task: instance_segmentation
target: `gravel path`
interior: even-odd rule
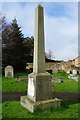
[[[0,102],[1,100],[4,101],[19,101],[20,100],[20,96],[23,96],[27,94],[26,92],[4,92],[1,94],[0,92]],[[72,92],[56,92],[52,93],[53,98],[59,98],[65,100],[80,100],[80,93]]]

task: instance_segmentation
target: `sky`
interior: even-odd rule
[[[76,58],[78,55],[78,3],[76,2],[3,2],[2,5],[2,10],[5,15],[8,22],[12,22],[12,19],[16,18],[20,27],[21,27],[22,31],[22,32],[24,35],[24,37],[29,37],[34,36],[34,25],[35,9],[39,3],[40,4],[44,7],[44,24],[45,42],[45,52],[48,52],[50,48],[53,53],[54,57],[54,59],[61,60],[70,60]]]

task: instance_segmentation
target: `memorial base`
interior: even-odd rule
[[[42,110],[46,109],[47,108],[56,108],[60,107],[61,100],[57,98],[46,100],[42,101],[34,102],[31,100],[26,96],[21,96],[21,101],[20,101],[22,106],[23,106],[29,110],[31,112],[33,112],[39,109]]]

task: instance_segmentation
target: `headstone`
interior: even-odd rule
[[[13,79],[14,75],[14,71],[13,67],[9,65],[10,66],[6,66],[5,69],[5,77],[12,77]]]
[[[21,96],[21,105],[22,105],[27,108],[30,112],[34,112],[37,108],[40,109],[44,109],[48,107],[59,107],[60,105],[60,100],[55,98],[56,99],[52,99],[52,92],[51,77],[49,73],[46,73],[45,68],[45,56],[44,39],[44,22],[43,7],[40,5],[39,4],[35,11],[35,26],[34,43],[34,56],[33,69],[33,73],[29,74],[28,79],[28,87],[27,96]]]
[[[77,75],[77,70],[74,69],[72,72],[72,73],[74,76]]]
[[[79,80],[79,76],[78,76],[75,74],[69,74],[68,77],[69,78],[73,79],[77,81]]]
[[[68,74],[70,74],[70,71],[65,72]]]

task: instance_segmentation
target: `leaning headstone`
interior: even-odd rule
[[[60,100],[57,98],[52,99],[52,92],[51,77],[49,73],[46,73],[45,68],[45,57],[44,40],[44,24],[43,7],[40,5],[39,4],[35,11],[35,27],[34,44],[34,58],[33,69],[33,73],[29,74],[28,79],[28,87],[27,96],[21,96],[21,105],[22,105],[27,108],[30,112],[34,112],[37,109],[44,109],[48,107],[52,107],[57,108],[55,107],[60,107]]]
[[[5,69],[5,77],[12,77],[13,79],[14,75],[14,71],[13,67],[9,65],[10,66],[6,66]]]

